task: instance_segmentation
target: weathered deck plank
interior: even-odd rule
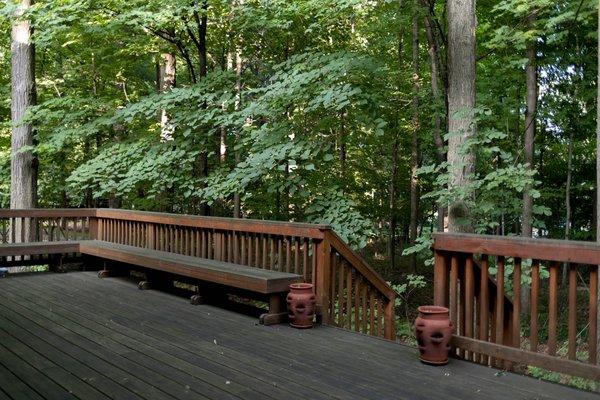
[[[479,397],[489,399],[600,399],[596,395],[512,374],[497,375],[495,370],[455,360],[446,367],[436,368],[424,366],[417,361],[414,349],[335,328],[321,327],[307,331],[294,330],[285,326],[262,327],[253,318],[206,305],[191,307],[185,299],[155,291],[138,291],[132,284],[116,279],[99,280],[91,273],[39,274],[0,280],[0,291],[4,299],[0,304],[0,398],[35,398],[37,392],[47,398],[119,398],[123,398],[121,389],[135,398],[159,398],[322,399],[326,398],[417,399],[433,398],[460,399]],[[31,361],[37,357],[46,364],[44,369]],[[113,382],[110,393],[103,382]],[[66,388],[79,389],[71,394]]]

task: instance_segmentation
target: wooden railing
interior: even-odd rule
[[[305,282],[314,283],[319,317],[325,323],[351,329],[372,335],[395,339],[395,324],[394,311],[395,291],[326,225],[196,216],[111,209],[51,210],[31,210],[0,210],[0,227],[5,227],[6,242],[13,242],[12,238],[19,230],[15,222],[41,227],[44,234],[31,236],[37,241],[75,240],[88,238],[234,263],[256,268],[296,273],[303,276]],[[23,241],[27,241],[27,235],[22,233]],[[54,234],[47,234],[51,227]]]
[[[600,368],[597,364],[597,322],[598,268],[600,261],[600,246],[592,243],[569,241],[447,233],[436,234],[433,248],[435,253],[434,288],[434,304],[450,307],[451,318],[457,330],[452,342],[456,356],[485,364],[509,368],[521,366],[532,366],[589,379],[600,380]],[[559,277],[562,267],[567,269],[566,279],[559,287]],[[585,319],[579,318],[579,310],[586,310]],[[559,317],[565,306],[566,318]],[[579,340],[581,334],[587,335],[587,340]],[[530,304],[523,303],[522,298],[528,298]]]

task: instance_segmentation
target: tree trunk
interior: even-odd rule
[[[20,18],[32,4],[32,0],[22,0],[14,15],[11,34],[11,116],[12,124],[10,208],[14,209],[25,208],[34,208],[37,204],[37,178],[38,160],[32,151],[21,151],[22,147],[34,146],[34,134],[32,125],[20,123],[28,108],[36,103],[35,66],[35,53],[34,46],[31,42],[32,29],[29,21]],[[34,230],[27,226],[21,226],[18,221],[14,227],[16,240],[20,242],[22,237],[33,241]]]
[[[444,163],[445,157],[444,141],[441,133],[442,129],[442,114],[440,110],[443,100],[440,89],[440,63],[439,50],[436,44],[433,27],[429,15],[424,18],[428,43],[428,52],[430,61],[431,75],[431,84],[433,100],[435,105],[434,116],[434,122],[433,133],[436,150],[438,165]],[[445,226],[444,221],[446,212],[443,205],[439,203],[437,211],[437,230],[443,233]]]
[[[390,229],[388,245],[388,257],[389,257],[392,270],[395,270],[396,264],[396,230],[397,226],[396,211],[396,185],[398,166],[398,141],[396,138],[392,145],[392,155],[391,153],[392,165],[389,187],[389,229]]]
[[[600,2],[599,0],[598,23],[598,34],[597,57],[598,61],[597,92],[597,116],[596,139],[596,208],[596,239],[599,244],[600,242],[600,220],[597,219],[600,218]],[[597,350],[596,361],[600,360],[600,323],[597,326]],[[597,309],[597,320],[600,321],[600,293],[599,291],[597,301],[598,306]],[[600,285],[600,274],[598,274],[598,282]],[[600,391],[600,385],[597,386],[597,391]]]
[[[388,252],[388,256],[392,270],[395,270],[396,266],[396,251],[397,237],[396,233],[397,227],[396,204],[396,187],[398,172],[398,146],[399,148],[398,136],[394,137],[391,152],[391,171],[389,185],[389,229]],[[404,28],[401,24],[398,31],[397,58],[399,70],[403,70],[403,44]],[[403,0],[398,0],[398,11],[402,13],[403,4]],[[398,123],[397,128],[400,129],[400,123]]]
[[[465,142],[475,134],[475,124],[474,111],[476,90],[475,86],[476,70],[476,42],[475,31],[476,27],[475,6],[475,0],[448,0],[447,6],[448,20],[448,125],[449,132],[448,157],[450,180],[450,188],[468,187],[471,183],[475,160],[474,151],[465,148]],[[450,205],[448,215],[448,227],[450,231],[472,231],[472,223],[468,207],[462,198],[455,198]]]
[[[198,29],[198,45],[199,67],[199,79],[201,80],[205,78],[207,74],[207,50],[206,45],[207,23],[207,11],[208,7],[207,0],[202,0],[202,13],[197,21]],[[208,152],[205,148],[199,155],[200,177],[204,178],[208,176]],[[199,210],[201,215],[210,215],[210,208],[206,201],[202,201],[200,205]]]
[[[416,242],[419,205],[418,166],[419,168],[419,142],[418,138],[419,124],[419,93],[420,89],[419,78],[419,41],[418,34],[419,32],[417,8],[418,4],[415,0],[413,15],[412,36],[412,54],[413,76],[413,94],[412,105],[413,109],[412,122],[411,161],[410,194],[410,213],[409,236],[409,245],[413,247]],[[410,254],[410,266],[413,273],[416,273],[417,266],[416,263],[416,253]]]
[[[176,58],[174,54],[170,53],[166,53],[161,56],[162,60],[160,68],[159,84],[160,92],[163,93],[170,91],[176,86]],[[161,123],[161,141],[168,141],[173,140],[174,128],[167,110],[162,109],[161,112],[160,125]]]
[[[241,110],[242,94],[242,81],[243,61],[241,53],[241,49],[238,45],[235,52],[236,76],[236,87],[235,110],[237,111]],[[234,192],[234,218],[241,218],[241,201],[239,192]],[[241,155],[239,149],[235,151],[235,161],[236,167],[241,161]],[[238,144],[240,140],[240,131],[236,129],[235,137]]]
[[[528,61],[526,68],[526,110],[525,127],[524,150],[524,157],[525,167],[528,171],[533,169],[534,142],[536,126],[537,100],[538,92],[536,57],[536,50],[535,39],[527,43],[526,54]],[[522,236],[527,237],[532,237],[532,218],[533,200],[530,192],[531,188],[529,185],[525,190],[523,197],[522,232]],[[535,22],[535,14],[532,14],[528,19],[529,28],[532,29]]]
[[[534,144],[536,128],[537,101],[538,91],[535,38],[527,43],[526,54],[528,61],[526,68],[526,110],[525,127],[524,150],[524,158],[525,168],[530,171],[534,168]],[[533,199],[530,193],[532,188],[529,184],[525,189],[523,196],[523,206],[521,235],[524,237],[532,237]],[[530,294],[529,285],[523,285],[521,293],[522,313],[528,313],[530,305]],[[528,25],[531,30],[534,26],[536,17],[533,12],[528,19]]]

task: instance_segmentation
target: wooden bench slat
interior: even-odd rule
[[[0,244],[0,256],[14,256],[37,255],[73,253],[79,252],[80,245],[80,241],[56,241],[52,242],[39,242],[17,243],[12,243]]]

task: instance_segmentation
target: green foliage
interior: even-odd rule
[[[417,224],[421,237],[412,247],[400,249],[404,258],[418,252],[419,268],[429,267],[431,238],[435,231],[437,208],[460,199],[469,210],[478,233],[511,235],[520,234],[523,193],[528,189],[534,200],[534,227],[538,236],[563,237],[566,219],[565,194],[568,143],[573,132],[572,239],[594,239],[595,153],[596,3],[591,1],[507,0],[477,3],[477,133],[462,150],[477,153],[472,185],[448,190],[448,165],[438,160],[434,120],[438,115],[445,141],[454,133],[444,134],[446,118],[443,97],[447,72],[442,64],[439,99],[433,96],[427,37],[421,26],[418,73],[413,77],[411,43],[413,11],[433,18],[442,62],[446,59],[443,3],[435,4],[432,9],[393,1],[371,2],[362,0],[236,1],[208,0],[206,10],[201,1],[39,0],[27,15],[35,27],[38,106],[31,108],[25,121],[35,124],[40,170],[40,206],[120,206],[141,209],[199,213],[208,205],[212,215],[231,216],[238,195],[243,217],[328,223],[356,249],[375,248],[390,238],[390,220],[395,219],[397,242],[406,243],[410,218],[411,136],[415,128],[419,141],[419,208]],[[527,169],[523,160],[523,134],[525,126],[525,46],[533,39],[537,46],[540,92],[533,171]],[[0,204],[8,206],[10,152],[10,46],[8,34],[0,38],[0,113],[3,117],[0,129]],[[157,91],[157,66],[168,51],[177,59],[176,87],[166,91]],[[207,19],[207,76],[200,75],[199,22],[204,15]],[[159,115],[165,112],[173,129],[172,140],[162,140]],[[7,33],[15,4],[5,3],[0,23]],[[384,271],[397,282],[405,271]],[[243,62],[240,74],[235,71],[236,52]],[[412,99],[418,100],[418,118],[414,120]],[[399,146],[396,160],[393,156],[394,145]],[[389,205],[393,187],[395,202]]]

